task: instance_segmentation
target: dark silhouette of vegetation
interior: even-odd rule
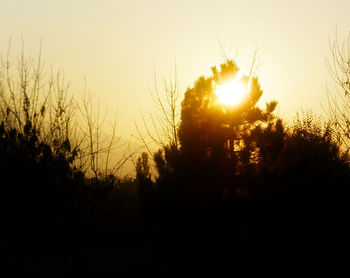
[[[1,217],[2,221],[1,256],[5,270],[16,271],[22,274],[50,273],[53,277],[102,275],[112,272],[121,276],[157,276],[210,275],[214,277],[266,275],[293,276],[300,275],[335,274],[345,269],[346,259],[340,250],[347,238],[346,222],[350,195],[348,184],[350,176],[349,157],[339,136],[344,136],[334,124],[335,117],[326,123],[311,111],[301,112],[290,125],[274,115],[277,101],[268,102],[263,109],[257,104],[263,93],[257,77],[241,75],[235,62],[226,58],[219,68],[213,67],[210,77],[200,77],[185,92],[181,105],[181,118],[177,117],[178,86],[176,77],[165,90],[165,99],[157,89],[153,98],[161,114],[150,123],[156,128],[153,135],[145,120],[147,136],[161,148],[151,154],[152,147],[144,135],[140,137],[148,152],[141,153],[135,163],[136,178],[120,177],[117,172],[134,153],[127,154],[110,166],[111,155],[117,146],[116,121],[112,126],[112,135],[103,137],[102,129],[105,116],[92,106],[92,98],[86,94],[80,106],[69,96],[67,85],[59,74],[45,82],[41,60],[36,67],[22,55],[19,61],[17,80],[13,75],[8,58],[0,70],[0,129]],[[248,90],[241,103],[231,106],[220,103],[215,92],[220,85],[234,78],[239,79]]]
[[[179,137],[180,147],[178,148],[172,144],[155,153],[155,161],[159,176],[157,181],[160,187],[166,187],[165,191],[169,190],[169,196],[173,197],[177,194],[182,194],[182,198],[193,200],[200,198],[207,200],[220,197],[225,191],[228,196],[230,191],[235,190],[230,184],[237,184],[236,177],[239,173],[248,172],[257,150],[252,141],[252,133],[273,120],[273,111],[278,103],[274,102],[266,104],[266,110],[260,109],[256,104],[262,94],[257,78],[242,76],[242,82],[250,83],[250,91],[242,103],[235,107],[223,106],[216,101],[215,86],[219,85],[229,79],[235,77],[239,69],[233,61],[229,61],[221,65],[220,72],[214,67],[212,71],[213,75],[209,78],[201,77],[196,81],[194,87],[187,89],[182,105],[181,123],[179,129]],[[174,182],[174,176],[177,180],[174,185],[169,185]]]
[[[107,136],[102,133],[103,117],[99,115],[99,107],[95,110],[90,96],[85,95],[81,109],[68,92],[68,83],[64,80],[63,73],[47,75],[39,54],[37,61],[26,58],[23,52],[14,71],[8,54],[5,60],[1,59],[0,78],[0,132],[1,210],[2,228],[1,247],[6,246],[2,259],[11,265],[12,260],[16,270],[20,272],[24,271],[29,249],[38,250],[29,256],[37,257],[41,254],[49,256],[51,260],[62,259],[62,275],[72,275],[81,271],[82,249],[88,238],[99,231],[99,223],[101,216],[101,208],[109,199],[113,199],[112,211],[118,211],[123,197],[119,189],[121,184],[128,184],[132,182],[117,176],[119,170],[128,158],[123,157],[110,166],[110,159],[117,147],[116,122],[112,125],[112,134]]]
[[[288,274],[297,273],[303,269],[315,272],[317,263],[328,263],[330,272],[342,257],[331,255],[321,248],[336,250],[330,237],[338,237],[338,243],[345,241],[345,236],[341,231],[346,226],[342,219],[348,210],[347,199],[350,193],[346,185],[349,177],[349,156],[341,150],[341,146],[331,125],[323,122],[314,113],[308,111],[297,117],[292,125],[287,128],[282,120],[272,114],[278,102],[268,102],[264,110],[256,105],[262,94],[257,78],[244,76],[243,82],[251,82],[250,91],[241,104],[235,107],[230,107],[216,103],[215,85],[236,76],[238,68],[234,62],[227,60],[218,70],[214,67],[210,78],[200,77],[191,88],[187,89],[182,105],[181,120],[178,133],[180,145],[176,146],[170,143],[153,154],[158,174],[154,185],[147,198],[151,221],[155,225],[164,226],[187,239],[182,242],[183,249],[175,257],[190,264],[196,269],[217,273],[217,269],[227,264],[233,273],[274,273],[288,269]],[[165,249],[176,250],[175,245],[166,245]]]

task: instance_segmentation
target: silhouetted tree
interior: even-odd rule
[[[150,219],[155,216],[153,215],[156,213],[155,208],[155,200],[156,202],[155,195],[156,193],[151,178],[149,158],[147,153],[143,152],[137,161],[136,166],[136,181],[138,185],[138,193],[141,210],[144,215]]]
[[[331,59],[326,59],[327,66],[332,78],[336,82],[336,87],[333,91],[327,88],[328,102],[328,108],[326,111],[330,119],[333,121],[334,127],[337,133],[337,140],[341,142],[349,149],[350,147],[350,85],[350,33],[347,38],[341,43],[339,42],[337,36],[334,41],[330,46],[331,50]]]
[[[265,126],[274,119],[273,112],[277,104],[275,101],[268,103],[265,110],[258,107],[257,103],[262,94],[257,78],[246,76],[240,77],[240,82],[244,83],[249,89],[246,96],[241,103],[235,106],[224,105],[218,102],[215,91],[217,87],[226,82],[237,77],[239,69],[231,59],[221,65],[219,71],[216,67],[212,67],[212,76],[207,78],[201,77],[196,81],[193,88],[188,88],[182,103],[181,121],[178,132],[179,136],[180,148],[175,148],[170,145],[157,152],[155,156],[155,161],[159,176],[158,181],[165,183],[167,187],[171,188],[179,194],[190,196],[204,194],[208,199],[222,193],[224,187],[231,185],[236,175],[252,162],[256,148],[250,139],[252,131]],[[180,179],[173,187],[169,186],[171,182],[165,182],[168,176],[173,182],[175,177]]]
[[[256,176],[258,177],[258,182],[249,186],[248,190],[251,195],[251,207],[260,208],[259,217],[263,222],[263,231],[259,230],[265,235],[265,244],[275,251],[288,256],[294,256],[299,250],[303,250],[304,254],[300,254],[298,261],[306,263],[310,267],[326,260],[330,265],[336,261],[325,250],[334,250],[331,242],[335,236],[342,243],[345,239],[343,231],[345,224],[342,219],[348,208],[347,201],[350,191],[346,185],[349,178],[349,156],[343,152],[341,145],[336,139],[336,133],[330,123],[326,123],[309,110],[297,116],[293,123],[287,130],[280,121],[264,131],[259,131],[254,135],[260,150],[258,159]],[[284,250],[279,249],[281,244],[287,244],[290,246]],[[286,260],[282,265],[286,265]]]
[[[148,154],[144,152],[143,152],[139,158],[138,159],[136,165],[136,179],[139,180],[148,180],[151,178],[149,161]]]
[[[257,264],[265,264],[267,258],[272,258],[278,262],[276,269],[288,268],[299,250],[305,250],[305,254],[299,255],[297,268],[307,264],[309,254],[314,258],[308,264],[313,265],[330,257],[316,244],[329,233],[333,235],[332,227],[340,228],[344,226],[340,219],[348,209],[345,201],[349,196],[349,191],[346,185],[349,177],[349,158],[342,150],[331,125],[323,122],[309,111],[297,117],[294,123],[287,128],[282,120],[272,114],[278,102],[273,101],[266,104],[266,109],[258,108],[257,103],[262,94],[257,78],[243,76],[241,81],[249,85],[250,90],[244,100],[239,105],[232,107],[218,103],[215,91],[217,86],[236,76],[239,70],[234,61],[228,61],[219,68],[213,68],[211,78],[200,77],[191,88],[187,89],[182,105],[182,111],[179,129],[179,149],[169,144],[154,154],[154,159],[158,173],[155,185],[155,193],[158,209],[154,209],[152,213],[158,212],[158,221],[177,229],[186,231],[195,238],[198,234],[204,236],[201,244],[216,254],[222,252],[221,260],[227,257],[245,264],[247,258]],[[218,252],[213,246],[218,233],[229,248]],[[196,255],[202,262],[209,253],[200,249]],[[227,250],[231,248],[237,251],[235,256]],[[322,246],[329,246],[328,238]],[[252,256],[251,250],[257,253]]]
[[[102,128],[103,119],[99,114],[99,109],[93,109],[91,98],[86,97],[83,102],[83,108],[79,109],[78,105],[68,91],[69,85],[66,81],[62,72],[45,74],[40,52],[37,59],[27,59],[22,48],[17,68],[13,69],[9,53],[5,59],[1,59],[0,76],[0,155],[1,191],[4,198],[2,210],[9,222],[23,226],[22,230],[55,231],[81,229],[91,217],[95,209],[112,189],[117,190],[115,173],[126,161],[128,157],[123,157],[112,170],[109,161],[118,141],[116,134],[116,124],[113,125],[111,136],[104,135]],[[10,225],[5,225],[10,230],[15,228]],[[95,179],[88,179],[93,173]]]
[[[178,130],[180,114],[179,108],[180,106],[180,95],[179,84],[176,64],[175,66],[173,75],[170,76],[169,80],[163,79],[163,85],[160,90],[156,73],[154,76],[154,89],[150,91],[150,95],[157,111],[149,114],[149,120],[146,121],[145,115],[141,114],[142,122],[142,126],[138,124],[135,121],[135,126],[142,142],[142,147],[146,148],[149,154],[153,156],[153,147],[158,147],[163,148],[169,145],[179,146],[178,137]],[[142,132],[141,128],[143,126],[144,132]]]

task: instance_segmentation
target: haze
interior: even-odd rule
[[[259,64],[257,73],[264,93],[260,103],[273,99],[279,102],[278,114],[290,120],[301,108],[311,108],[322,114],[321,103],[326,103],[326,84],[333,86],[324,59],[330,56],[329,42],[335,39],[336,28],[340,40],[346,36],[350,22],[349,14],[350,2],[345,0],[333,1],[187,1],[108,1],[104,0],[98,1],[53,1],[37,0],[29,1],[1,0],[0,5],[0,54],[6,54],[11,37],[11,53],[17,57],[23,35],[26,55],[37,56],[42,38],[42,55],[46,65],[50,65],[55,69],[64,69],[66,77],[71,83],[71,92],[78,95],[83,91],[85,78],[89,89],[111,112],[118,111],[118,122],[120,132],[124,138],[135,133],[134,119],[138,119],[140,111],[145,112],[154,109],[148,92],[153,86],[154,72],[160,77],[169,78],[176,62],[182,94],[200,75],[210,74],[210,68],[223,62],[219,40],[228,56],[234,58],[243,70],[247,70],[257,48]]]

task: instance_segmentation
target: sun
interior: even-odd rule
[[[219,85],[216,89],[216,94],[220,103],[227,105],[236,105],[241,102],[244,97],[247,93],[247,89],[245,85],[236,78],[237,79],[234,79],[224,83],[225,84]]]

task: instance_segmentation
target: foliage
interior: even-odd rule
[[[117,120],[115,116],[110,134],[106,134],[104,124],[106,113],[101,116],[99,103],[95,106],[91,95],[86,93],[86,88],[81,103],[77,102],[69,92],[69,82],[65,81],[64,71],[46,73],[40,52],[37,59],[26,58],[23,48],[17,66],[13,66],[9,51],[5,58],[1,57],[0,78],[0,120],[6,133],[13,129],[26,136],[32,138],[36,142],[46,144],[51,150],[54,156],[64,157],[74,167],[78,169],[88,176],[92,175],[100,179],[111,174],[116,175],[120,169],[130,157],[126,153],[120,158],[116,159],[114,155],[119,146],[119,136],[117,136]]]
[[[12,228],[25,229],[29,231],[43,231],[50,229],[65,230],[70,225],[78,224],[78,222],[69,222],[77,217],[78,211],[74,208],[82,201],[81,199],[83,180],[83,173],[71,167],[70,160],[60,152],[57,156],[47,144],[41,142],[31,134],[22,134],[15,129],[5,130],[3,122],[0,126],[0,150],[1,154],[0,161],[1,176],[2,180],[1,193],[5,199],[2,203],[3,208],[2,215],[6,210],[8,214],[4,217],[10,222],[4,221],[7,230]],[[12,206],[13,210],[7,211]]]
[[[212,67],[212,76],[207,78],[203,77],[198,78],[193,87],[186,90],[182,103],[181,120],[178,133],[180,145],[178,147],[170,144],[157,152],[154,157],[160,181],[166,179],[166,175],[190,176],[208,181],[212,178],[217,179],[218,177],[233,178],[243,166],[255,158],[256,147],[252,145],[251,134],[256,129],[261,128],[273,120],[273,112],[278,102],[273,101],[266,104],[265,111],[256,105],[262,94],[257,78],[246,76],[241,77],[241,82],[245,82],[250,89],[245,99],[238,106],[230,107],[218,103],[215,88],[226,81],[236,77],[240,69],[231,59],[221,65],[219,71],[216,67]]]
[[[276,106],[276,102],[268,103],[265,111],[256,105],[262,94],[257,78],[253,77],[243,76],[240,80],[249,84],[250,89],[245,99],[238,105],[233,107],[223,106],[216,101],[217,98],[215,92],[216,87],[231,78],[235,78],[238,73],[239,69],[232,60],[228,60],[226,63],[221,65],[219,70],[215,67],[212,68],[212,76],[208,78],[200,77],[195,83],[194,87],[187,90],[182,105],[181,124],[179,130],[179,134],[182,151],[204,160],[221,155],[230,159],[231,163],[242,161],[248,161],[252,153],[250,149],[247,155],[243,153],[250,148],[246,139],[250,134],[253,129],[267,122],[273,118],[272,113]]]
[[[257,78],[244,78],[251,83],[251,90],[244,102],[235,107],[224,106],[216,102],[215,85],[237,75],[238,69],[234,62],[229,61],[217,69],[213,67],[211,78],[200,77],[191,88],[187,89],[182,105],[182,111],[179,129],[179,147],[169,144],[156,152],[154,158],[158,173],[156,181],[143,205],[152,217],[154,223],[166,225],[178,231],[189,230],[195,235],[201,234],[205,239],[200,242],[204,246],[212,246],[215,237],[219,235],[227,245],[243,254],[246,249],[263,250],[272,249],[267,253],[282,265],[287,265],[276,254],[293,257],[298,248],[304,248],[305,244],[310,244],[314,247],[328,233],[332,234],[331,225],[343,227],[341,220],[348,208],[346,200],[350,197],[349,190],[346,185],[349,177],[349,158],[336,139],[337,134],[330,123],[325,123],[310,111],[302,112],[289,127],[281,120],[272,114],[278,102],[273,101],[266,104],[265,109],[258,108],[257,103],[262,93]],[[232,255],[228,250],[218,260]],[[320,260],[319,256],[315,254],[315,261]],[[209,252],[202,251],[206,256],[210,256]]]
[[[157,91],[155,102],[163,116],[161,132],[149,135],[158,141],[161,148],[152,155],[158,175],[151,176],[151,157],[147,152],[141,153],[135,164],[136,178],[118,178],[115,174],[128,157],[124,157],[111,169],[107,169],[110,154],[117,148],[116,123],[112,125],[112,136],[106,136],[101,131],[105,116],[93,108],[93,99],[86,95],[81,106],[68,94],[68,86],[61,74],[53,75],[46,81],[41,62],[36,66],[22,55],[18,67],[19,76],[13,76],[8,59],[0,70],[0,167],[1,174],[0,208],[5,238],[31,242],[35,233],[41,239],[48,234],[47,241],[55,243],[68,265],[74,264],[84,270],[90,267],[82,254],[73,256],[64,249],[69,241],[78,254],[91,247],[86,244],[91,241],[94,249],[104,241],[108,248],[101,247],[101,266],[107,249],[113,253],[126,250],[141,251],[152,249],[152,259],[165,265],[167,259],[176,266],[187,263],[204,270],[203,265],[212,265],[215,275],[223,263],[232,266],[235,272],[245,273],[253,265],[260,272],[269,268],[269,263],[273,262],[273,269],[284,270],[295,264],[295,258],[316,264],[333,259],[322,250],[328,245],[341,245],[347,236],[345,230],[350,194],[348,183],[350,174],[348,153],[343,151],[339,136],[347,136],[329,122],[325,123],[311,111],[304,112],[289,126],[273,114],[278,102],[269,102],[263,110],[257,105],[262,93],[257,77],[244,76],[240,79],[251,89],[240,105],[230,106],[219,104],[215,93],[216,87],[239,74],[239,69],[233,61],[228,60],[218,68],[213,67],[211,77],[199,77],[192,87],[187,89],[182,104],[180,123],[176,119],[177,86],[164,90],[168,98],[163,99]],[[14,261],[20,261],[21,255],[16,255]]]
[[[150,172],[150,168],[148,154],[144,152],[143,152],[139,158],[138,159],[136,165],[136,179],[139,180],[145,180],[150,179],[151,175]]]
[[[95,110],[92,105],[91,97],[84,97],[82,110],[69,93],[69,83],[65,81],[63,72],[47,74],[39,52],[37,60],[26,58],[23,49],[17,65],[13,68],[9,53],[5,59],[1,58],[0,77],[0,149],[1,193],[3,197],[2,208],[2,214],[8,221],[3,223],[9,230],[17,228],[26,229],[30,231],[57,231],[82,229],[90,220],[95,210],[111,191],[115,191],[117,182],[116,174],[127,158],[123,157],[121,161],[117,161],[116,166],[110,169],[109,160],[113,152],[117,148],[116,123],[114,123],[111,135],[104,135],[102,128],[103,121],[99,115],[99,107]],[[14,211],[7,212],[11,206]]]

